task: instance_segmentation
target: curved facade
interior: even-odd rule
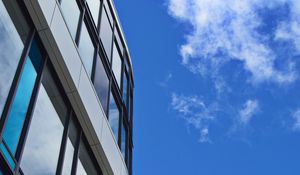
[[[132,155],[133,143],[132,138],[133,116],[133,95],[134,87],[132,65],[129,51],[112,0],[0,0],[0,114],[0,174],[34,174],[123,175],[132,175]]]

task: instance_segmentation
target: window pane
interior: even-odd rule
[[[25,146],[21,164],[21,167],[25,175],[26,174],[34,175],[45,174],[55,174],[57,162],[58,162],[59,151],[63,132],[63,126],[55,109],[43,85],[41,85],[38,97],[36,102],[36,106],[32,117],[32,121],[30,127],[27,140]]]
[[[102,15],[100,31],[100,37],[104,48],[107,56],[110,61],[111,55],[112,39],[112,33],[113,35],[112,29],[109,22],[108,18],[105,12],[105,10],[102,10]]]
[[[67,175],[71,174],[73,158],[74,153],[74,149],[76,142],[78,134],[78,131],[73,120],[70,120],[69,133],[67,140],[66,151],[65,153],[63,166],[62,175]]]
[[[76,0],[62,0],[61,3],[61,9],[66,22],[71,34],[73,38],[74,39],[75,39],[78,26],[79,19],[80,15],[80,11],[78,6],[76,2]],[[73,10],[70,10],[71,9]]]
[[[94,46],[91,39],[87,29],[85,23],[83,23],[81,33],[79,44],[78,46],[81,57],[86,70],[89,75],[90,77],[91,75],[92,68],[94,53]]]
[[[6,83],[0,83],[0,116],[1,116],[11,85],[18,65],[24,46],[23,42],[21,38],[24,38],[24,42],[27,39],[29,31],[29,27],[26,21],[22,15],[17,15],[21,13],[21,10],[17,11],[20,13],[14,13],[14,16],[10,17],[9,14],[14,9],[19,9],[16,6],[16,2],[8,1],[6,0],[4,5],[2,1],[0,1],[0,60],[0,77],[1,81]],[[23,21],[21,22],[12,22],[14,21]]]
[[[110,100],[109,115],[109,122],[112,129],[114,135],[116,139],[116,141],[118,141],[118,137],[119,123],[120,114],[119,109],[115,101],[114,97],[111,92],[110,96]]]
[[[87,0],[88,5],[92,15],[94,21],[97,27],[98,22],[98,18],[100,9],[100,0]]]
[[[6,126],[3,133],[3,139],[7,146],[10,152],[15,155],[25,119],[35,83],[37,77],[37,73],[40,71],[42,59],[42,55],[36,39],[34,39],[32,43],[30,51],[25,63],[19,83],[17,88],[15,97],[14,97],[8,117],[7,121]],[[1,150],[2,148],[2,152],[4,148],[2,145]],[[8,150],[3,151],[7,152]]]
[[[85,175],[83,174],[89,175],[93,175],[102,174],[101,172],[97,173],[97,170],[95,166],[93,161],[92,160],[88,151],[83,141],[81,139],[79,155],[79,160],[78,162],[76,174],[79,175]]]
[[[112,68],[113,71],[117,82],[120,88],[121,75],[122,65],[122,61],[118,50],[115,44],[114,43],[113,53]]]
[[[60,150],[60,148],[66,117],[68,114],[68,110],[67,106],[64,102],[64,96],[62,96],[55,82],[56,77],[53,77],[49,69],[48,65],[45,69],[43,74],[42,81],[36,102],[36,105],[32,117],[27,139],[25,145],[21,165],[22,170],[26,174],[38,175],[39,174],[55,174],[57,164]]]
[[[126,71],[124,71],[123,76],[123,100],[126,106],[128,112],[129,108],[128,110],[128,100],[127,99],[128,95],[127,90],[128,92],[128,88],[127,85],[128,87],[127,81],[128,83],[127,78],[128,80],[127,76]]]
[[[103,65],[101,59],[98,57],[96,61],[95,75],[94,84],[97,94],[100,100],[100,101],[105,113],[107,114],[108,95],[109,93],[109,80]]]
[[[123,157],[125,161],[126,155],[126,150],[127,136],[127,132],[124,125],[124,123],[123,121],[122,127],[121,142],[121,152],[123,156]]]

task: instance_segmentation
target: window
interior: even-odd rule
[[[122,62],[119,51],[118,50],[116,44],[114,44],[113,51],[112,67],[113,72],[117,82],[120,88],[121,76],[122,66]]]
[[[91,75],[93,62],[94,54],[94,46],[92,42],[91,38],[86,27],[85,23],[83,23],[81,33],[79,42],[78,46],[81,57],[86,70],[89,75],[90,77]]]
[[[0,2],[0,61],[0,80],[6,83],[0,83],[0,117],[2,113],[4,108],[4,106],[6,101],[17,69],[25,43],[28,37],[30,28],[25,19],[24,16],[18,15],[13,15],[11,18],[9,14],[14,13],[13,10],[19,9],[16,3],[8,0],[4,0],[5,4],[5,7],[2,0]]]
[[[122,122],[122,126],[121,137],[121,152],[125,161],[126,161],[126,154],[127,150],[126,152],[127,144],[127,130],[124,122]]]
[[[17,149],[18,144],[21,134],[25,119],[27,114],[27,110],[30,102],[33,91],[37,77],[37,76],[40,71],[42,63],[42,54],[38,44],[37,39],[33,40],[29,54],[26,59],[26,60],[16,92],[14,99],[11,105],[10,113],[8,115],[6,126],[3,132],[3,142],[1,145],[1,149],[4,153],[9,152],[15,156]],[[10,160],[10,155],[4,155]],[[10,162],[12,167],[14,167],[14,163]]]
[[[119,124],[120,112],[115,100],[114,96],[113,96],[111,92],[110,96],[110,100],[109,113],[109,122],[111,127],[116,140],[117,142],[118,140]]]
[[[97,175],[97,169],[90,154],[89,155],[89,151],[84,143],[83,139],[82,141],[81,139],[80,146],[79,155],[79,159],[78,161],[76,174],[79,175]],[[102,173],[98,173],[100,174],[102,175]]]
[[[80,10],[77,4],[76,0],[62,0],[61,3],[61,9],[66,22],[71,34],[74,40],[76,37],[76,36],[78,25],[79,20],[80,16]],[[73,10],[70,10],[71,9]]]
[[[100,38],[102,42],[103,46],[107,56],[108,60],[110,60],[111,56],[112,38],[113,34],[112,29],[112,27],[107,16],[106,11],[104,7],[102,11],[102,16],[100,30]]]
[[[95,70],[94,83],[95,89],[100,100],[102,107],[104,110],[105,114],[107,114],[107,109],[109,90],[109,80],[102,62],[100,57],[98,55],[98,57],[96,60]]]
[[[98,23],[98,20],[100,8],[100,0],[87,0],[87,3],[89,8],[95,24],[97,27]]]
[[[74,120],[71,118],[70,122],[68,135],[65,152],[64,159],[63,167],[61,175],[67,175],[71,174],[72,170],[72,166],[74,153],[77,141],[78,135],[78,127],[76,127]]]
[[[59,94],[57,89],[56,89],[53,81],[49,81],[50,79],[46,76],[49,76],[48,71],[44,72],[47,74],[44,79],[43,77],[43,82],[40,87],[39,93],[36,102],[36,106],[34,110],[31,123],[26,142],[24,149],[23,157],[21,163],[21,167],[24,174],[55,174],[56,170],[56,166],[58,161],[59,153],[64,128],[63,124],[65,121],[67,113],[67,109],[65,105],[59,107],[58,105],[62,104],[62,98]]]
[[[126,69],[123,73],[123,100],[127,109],[127,111],[129,110],[128,107],[129,107],[128,104],[128,79],[127,72]]]

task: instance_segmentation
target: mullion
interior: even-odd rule
[[[78,161],[80,148],[80,143],[82,135],[82,130],[80,129],[78,134],[75,147],[74,152],[72,164],[72,167],[71,174],[74,175],[76,174]]]
[[[60,175],[62,173],[63,163],[64,161],[66,148],[68,136],[69,132],[71,116],[73,112],[72,111],[69,106],[68,118],[67,116],[66,121],[64,128],[62,140],[61,145],[59,156],[57,168],[56,173],[56,175]]]

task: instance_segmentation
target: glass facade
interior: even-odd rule
[[[74,40],[75,40],[80,16],[80,11],[78,6],[76,2],[76,0],[61,0],[61,9],[66,22],[72,36]],[[70,10],[71,9],[73,10]]]
[[[29,27],[25,20],[23,16],[14,16],[14,18],[11,18],[7,10],[2,1],[0,1],[0,36],[1,40],[0,45],[0,78],[1,82],[6,82],[4,83],[0,83],[0,114],[2,113],[6,101],[17,69],[21,56],[22,52],[24,48],[25,41],[27,40],[29,33]],[[15,22],[20,19],[24,21],[22,23]],[[8,5],[9,9],[12,8]]]
[[[109,113],[109,122],[111,127],[116,140],[118,140],[119,127],[120,113],[119,107],[117,106],[116,101],[114,97],[111,92],[110,96],[110,100]]]
[[[93,61],[94,55],[94,51],[95,49],[86,26],[85,23],[83,23],[81,31],[80,39],[79,42],[78,47],[82,60],[86,70],[89,75],[90,76],[91,76],[92,70]]]
[[[107,15],[105,8],[103,8],[102,12],[102,16],[100,30],[100,38],[102,42],[105,52],[107,56],[108,60],[110,60],[111,56],[111,52],[113,36],[112,26]]]
[[[122,62],[120,54],[117,48],[116,44],[114,44],[113,51],[112,65],[112,69],[118,85],[120,87],[122,68]]]
[[[100,0],[86,0],[87,3],[90,11],[91,13],[96,26],[97,26],[98,22],[99,13],[100,9]]]
[[[96,60],[94,80],[94,83],[95,89],[99,98],[105,113],[107,114],[108,101],[109,89],[109,80],[106,72],[101,59],[99,56]]]
[[[34,27],[32,19],[23,1],[0,0],[0,108],[0,174],[55,174],[102,175],[101,168],[94,155],[95,151],[91,149],[90,133],[82,130],[82,115],[75,106],[69,94],[74,92],[65,92],[66,84],[66,74],[57,67],[66,65],[61,65],[60,57],[52,58],[44,48],[44,40],[39,39],[39,34]],[[60,10],[75,44],[74,46],[80,55],[84,67],[94,87],[94,93],[98,98],[110,125],[112,134],[121,152],[120,159],[122,156],[128,167],[129,174],[131,174],[132,145],[128,145],[132,142],[132,109],[133,79],[131,67],[128,63],[129,57],[123,57],[129,53],[122,36],[110,1],[104,0],[59,0],[61,6],[54,10]],[[86,72],[78,70],[81,74]]]

